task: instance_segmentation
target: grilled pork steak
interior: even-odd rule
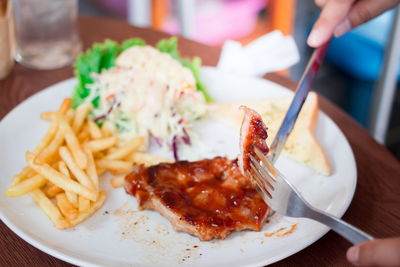
[[[255,111],[245,106],[241,106],[240,109],[244,111],[244,115],[241,127],[240,134],[240,149],[241,153],[239,156],[239,166],[242,174],[247,175],[244,172],[250,168],[250,160],[249,155],[253,155],[256,159],[258,158],[254,151],[253,145],[259,149],[265,154],[269,152],[269,149],[266,143],[267,133],[267,129],[260,115]]]
[[[134,170],[126,177],[125,190],[137,198],[140,209],[155,210],[168,219],[172,224],[176,231],[183,231],[198,237],[204,241],[216,238],[223,239],[233,231],[249,230],[260,231],[267,215],[268,206],[264,202],[255,189],[248,178],[242,175],[238,167],[237,160],[232,160],[222,157],[217,157],[213,159],[206,159],[194,162],[180,161],[173,163],[163,163],[147,168],[143,166],[134,166]]]

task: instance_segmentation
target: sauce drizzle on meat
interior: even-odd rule
[[[244,115],[241,127],[240,134],[240,144],[241,154],[239,157],[239,165],[242,173],[245,175],[245,171],[250,168],[250,160],[249,155],[259,158],[255,154],[253,146],[256,146],[262,153],[266,154],[270,151],[265,141],[268,136],[267,133],[267,129],[260,115],[255,111],[245,106],[240,106],[240,109],[244,111]]]
[[[260,231],[267,215],[268,208],[247,177],[243,176],[239,170],[237,160],[232,160],[222,157],[218,157],[194,162],[180,161],[173,163],[162,163],[153,167],[135,166],[133,172],[126,177],[126,191],[137,198],[140,209],[148,209],[157,211],[168,219],[177,231],[183,231],[196,236],[202,240],[223,239],[233,231],[249,230]]]

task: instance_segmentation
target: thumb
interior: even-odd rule
[[[351,247],[347,252],[347,257],[348,261],[357,266],[400,266],[400,238],[398,237],[396,238],[380,239],[364,242],[355,246]]]
[[[348,14],[347,18],[336,27],[334,33],[335,36],[338,37],[342,35],[352,29],[376,17],[381,14],[385,11],[390,9],[394,7],[400,3],[400,0],[384,0],[386,1],[381,0],[377,1],[378,0],[359,0],[352,6]]]

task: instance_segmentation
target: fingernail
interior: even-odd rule
[[[349,248],[347,252],[347,258],[352,264],[356,265],[359,259],[359,248],[358,246],[354,246],[350,248]]]
[[[335,37],[339,37],[350,31],[352,29],[350,21],[347,19],[346,19],[336,27],[334,33]]]
[[[307,41],[308,45],[312,47],[316,47],[320,44],[321,34],[320,30],[316,29],[314,29],[309,36]]]
[[[317,0],[315,1],[318,6],[322,8],[324,5],[325,7],[325,5],[327,1],[328,0]]]

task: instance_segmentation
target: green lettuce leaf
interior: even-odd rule
[[[74,74],[78,81],[72,96],[72,105],[74,109],[84,102],[85,98],[89,96],[90,92],[89,84],[90,86],[94,81],[90,73],[101,73],[102,70],[115,66],[115,61],[119,54],[125,50],[133,46],[142,46],[146,45],[145,41],[139,38],[133,38],[125,41],[121,44],[108,39],[101,43],[96,43],[89,49],[85,52],[81,53],[77,58],[74,65]],[[156,46],[160,52],[167,53],[173,58],[181,63],[185,67],[191,70],[195,78],[197,90],[201,91],[207,101],[211,103],[212,99],[207,92],[205,86],[201,83],[199,75],[201,64],[201,60],[198,56],[191,59],[182,58],[178,50],[178,40],[175,36],[171,38],[160,40]],[[92,102],[95,108],[99,106],[99,99],[97,96]]]
[[[74,65],[74,74],[78,81],[72,96],[72,104],[74,109],[84,102],[84,99],[89,96],[90,90],[88,86],[94,82],[91,73],[100,73],[104,69],[109,69],[115,65],[115,60],[120,53],[131,46],[142,46],[146,43],[141,39],[133,38],[128,40],[127,40],[120,45],[116,42],[108,39],[101,43],[96,43],[89,49],[85,52],[81,53],[77,58]],[[99,103],[96,97],[93,102],[94,107],[98,107]]]

